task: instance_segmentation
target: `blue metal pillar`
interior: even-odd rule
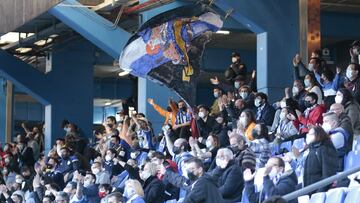
[[[272,101],[277,100],[283,97],[283,88],[292,83],[292,59],[295,54],[299,52],[299,2],[294,0],[289,1],[277,0],[242,0],[238,1],[226,0],[218,0],[214,2],[216,6],[225,12],[228,12],[230,16],[242,24],[257,35],[257,81],[258,91],[267,93]]]

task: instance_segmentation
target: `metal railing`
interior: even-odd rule
[[[329,185],[333,183],[334,181],[341,180],[352,174],[356,173],[360,171],[360,166],[356,167],[355,167],[343,172],[327,178],[315,183],[301,189],[288,194],[283,196],[283,198],[287,201],[293,200],[294,199],[300,196],[309,194],[310,193],[314,191],[327,185]]]

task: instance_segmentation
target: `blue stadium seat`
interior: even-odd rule
[[[326,193],[324,192],[320,192],[322,193],[316,193],[311,196],[309,203],[325,203],[326,197]]]
[[[345,164],[345,170],[347,170],[357,166],[360,166],[360,162],[357,160],[360,160],[360,152],[358,151],[350,151],[346,157]]]
[[[345,189],[343,188],[337,188],[329,190],[326,194],[326,199],[325,203],[342,203],[344,201],[346,194]]]
[[[286,142],[281,143],[280,148],[280,150],[285,149],[287,149],[289,153],[290,152],[292,151],[292,142],[290,141],[288,141]]]
[[[308,195],[306,195],[298,197],[298,202],[301,203],[309,203],[310,199]]]
[[[344,203],[360,203],[360,187],[356,187],[354,188],[349,188],[348,192],[344,201]]]

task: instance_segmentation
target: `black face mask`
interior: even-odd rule
[[[240,150],[238,146],[232,146],[230,147],[234,154],[237,154]]]
[[[313,104],[311,102],[307,101],[305,101],[304,104],[306,108],[309,108],[313,106]]]
[[[113,128],[113,124],[108,124],[109,129],[110,128]]]
[[[191,171],[187,171],[188,179],[193,182],[197,180],[199,178]]]
[[[171,106],[170,108],[168,105],[167,110],[168,112],[172,112]]]
[[[186,112],[187,108],[186,107],[182,107],[181,110],[182,112]]]
[[[257,139],[259,137],[259,133],[254,129],[252,131],[252,135],[254,139]]]
[[[175,146],[173,148],[173,153],[177,155],[181,153],[181,149],[182,148]]]

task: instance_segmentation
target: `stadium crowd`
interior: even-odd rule
[[[257,92],[255,71],[248,77],[247,68],[238,53],[233,53],[231,66],[225,71],[226,81],[220,81],[217,77],[209,79],[213,89],[214,100],[212,106],[201,105],[190,107],[183,100],[175,101],[170,98],[167,107],[158,106],[155,99],[149,98],[147,102],[164,118],[161,135],[154,133],[151,122],[144,114],[119,112],[120,120],[116,120],[114,116],[108,117],[101,130],[96,130],[93,142],[88,142],[84,135],[80,134],[76,124],[63,121],[64,137],[58,139],[51,150],[45,154],[43,126],[39,126],[29,129],[22,123],[25,134],[18,134],[13,142],[4,144],[1,150],[0,202],[19,203],[87,203],[121,203],[146,203],[181,202],[185,203],[260,202],[282,202],[280,197],[329,177],[345,170],[344,161],[345,155],[353,149],[353,144],[360,134],[360,68],[358,59],[360,52],[360,42],[355,41],[350,50],[351,61],[347,68],[330,69],[322,58],[320,51],[314,51],[307,65],[303,63],[300,56],[296,55],[293,60],[294,79],[292,87],[284,89],[284,97],[273,103],[269,102],[268,97],[265,93]],[[357,184],[358,179],[344,179],[318,189],[312,193]],[[290,143],[289,147],[283,147],[285,143]]]

